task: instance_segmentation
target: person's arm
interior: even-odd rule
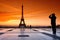
[[[49,15],[49,18],[53,17],[51,16],[53,15]]]

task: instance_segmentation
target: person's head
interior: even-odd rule
[[[53,16],[55,16],[55,13],[52,13]]]

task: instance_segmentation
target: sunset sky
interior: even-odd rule
[[[26,25],[30,25],[37,26],[35,25],[40,26],[45,26],[50,25],[50,21],[49,16],[50,14],[55,13],[57,18],[57,22],[56,20],[57,25],[60,24],[60,0],[0,0],[0,25],[13,26],[18,26],[20,22],[21,17],[21,13],[22,9],[21,11],[22,8],[21,7],[23,2],[24,10],[24,17]]]

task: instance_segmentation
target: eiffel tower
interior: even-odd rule
[[[22,6],[22,13],[21,22],[20,20],[19,28],[26,28],[26,25],[24,20],[23,11],[23,4]]]

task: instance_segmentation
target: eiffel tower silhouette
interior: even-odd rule
[[[23,11],[23,4],[22,6],[22,13],[21,22],[20,20],[19,28],[26,28],[26,25],[24,20]]]

